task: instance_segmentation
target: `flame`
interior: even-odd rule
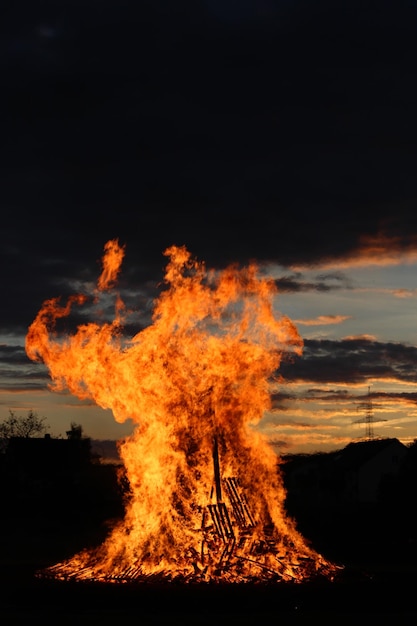
[[[26,339],[26,351],[31,360],[43,362],[49,368],[52,390],[68,390],[81,399],[89,398],[104,409],[111,409],[118,423],[130,418],[136,425],[134,432],[119,445],[130,487],[123,520],[116,524],[100,548],[84,551],[48,570],[54,577],[102,580],[127,580],[158,576],[164,579],[191,581],[302,580],[321,571],[330,577],[335,567],[308,545],[284,510],[285,492],[274,450],[254,427],[271,404],[269,387],[284,356],[302,353],[302,340],[291,320],[273,311],[277,288],[273,280],[259,276],[255,263],[243,268],[231,266],[220,272],[206,269],[205,264],[194,259],[185,247],[172,246],[163,253],[168,257],[163,289],[155,304],[151,324],[128,340],[123,335],[124,306],[118,295],[112,322],[82,324],[74,333],[63,336],[56,331],[57,320],[70,315],[72,307],[85,305],[88,296],[74,296],[62,307],[58,298],[47,300],[29,328]],[[115,239],[106,244],[98,291],[111,289],[118,275],[125,251]]]

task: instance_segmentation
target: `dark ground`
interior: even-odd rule
[[[336,581],[319,580],[300,584],[279,583],[268,585],[187,585],[138,583],[134,584],[61,582],[37,577],[37,572],[74,554],[83,548],[99,544],[107,533],[111,520],[122,515],[120,495],[114,489],[112,469],[95,470],[103,473],[106,489],[97,489],[97,479],[74,490],[63,489],[39,496],[25,495],[3,497],[3,512],[0,524],[0,624],[112,624],[116,626],[131,623],[146,625],[176,623],[187,624],[259,624],[264,621],[289,625],[303,625],[318,621],[322,624],[370,624],[373,619],[382,626],[388,624],[417,624],[415,593],[417,584],[416,547],[413,515],[410,510],[393,509],[386,505],[340,509],[321,507],[305,510],[293,504],[291,513],[303,534],[324,556],[345,567]]]
[[[364,624],[377,619],[379,624],[417,623],[417,609],[415,605],[416,569],[408,554],[370,560],[365,564],[347,564],[338,579],[332,582],[321,580],[305,583],[260,585],[204,586],[134,583],[128,585],[116,583],[89,583],[50,581],[36,576],[38,569],[71,555],[86,545],[92,545],[105,530],[100,526],[94,536],[94,529],[76,524],[27,529],[22,522],[11,529],[3,529],[0,582],[3,596],[0,612],[0,624],[86,624],[97,623],[128,624],[133,619],[140,624],[160,624],[180,622],[184,624],[259,624],[264,620],[303,625],[315,621],[325,624]]]

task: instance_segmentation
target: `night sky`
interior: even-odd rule
[[[72,294],[98,278],[104,243],[117,237],[127,250],[119,285],[128,301],[143,311],[137,322],[144,325],[166,264],[165,248],[181,244],[208,266],[221,269],[234,261],[243,265],[253,260],[276,279],[280,294],[276,307],[295,321],[305,344],[303,356],[281,370],[286,382],[274,401],[274,410],[260,426],[281,452],[339,448],[365,434],[359,409],[370,389],[375,415],[375,433],[409,442],[417,437],[417,340],[415,307],[417,295],[417,1],[383,1],[221,0],[151,0],[139,2],[53,0],[40,3],[16,0],[4,6],[0,23],[1,120],[0,167],[2,306],[0,316],[0,420],[11,410],[23,415],[30,408],[47,417],[55,434],[66,432],[71,421],[81,422],[88,435],[98,438],[120,437],[130,428],[114,424],[112,417],[71,397],[49,393],[47,369],[28,360],[24,348],[25,333],[45,299]]]

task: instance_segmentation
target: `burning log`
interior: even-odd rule
[[[246,500],[243,494],[239,493],[239,487],[237,479],[235,477],[225,478],[225,484],[227,492],[235,517],[240,529],[252,528],[255,524],[254,520],[250,511]]]
[[[173,246],[164,253],[170,258],[165,277],[166,287],[155,304],[152,324],[127,340],[121,332],[127,313],[118,293],[112,322],[83,324],[73,335],[60,337],[55,329],[58,320],[69,315],[73,306],[83,306],[89,296],[75,296],[62,307],[57,299],[46,301],[29,329],[26,339],[27,356],[48,366],[54,390],[65,390],[113,411],[116,421],[134,420],[137,429],[119,446],[130,487],[124,519],[116,525],[100,548],[85,551],[44,571],[42,575],[64,580],[68,579],[121,582],[154,580],[192,582],[303,581],[319,574],[331,578],[338,569],[306,543],[284,510],[285,492],[273,449],[254,427],[271,405],[270,388],[283,357],[302,352],[302,340],[291,321],[275,312],[276,287],[274,281],[258,275],[256,265],[241,269],[231,267],[219,272],[208,272],[203,264],[193,260],[186,249]],[[116,240],[107,243],[94,301],[115,283],[124,252]]]

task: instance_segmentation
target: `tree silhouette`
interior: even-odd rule
[[[7,443],[10,439],[14,437],[29,438],[38,436],[44,434],[49,428],[45,417],[39,417],[37,413],[32,410],[28,411],[27,416],[19,416],[13,411],[9,409],[9,417],[4,420],[0,425],[0,439],[3,443]]]
[[[67,438],[71,440],[81,440],[83,437],[83,430],[82,425],[76,424],[75,422],[71,422],[70,429],[71,430],[66,431]]]

